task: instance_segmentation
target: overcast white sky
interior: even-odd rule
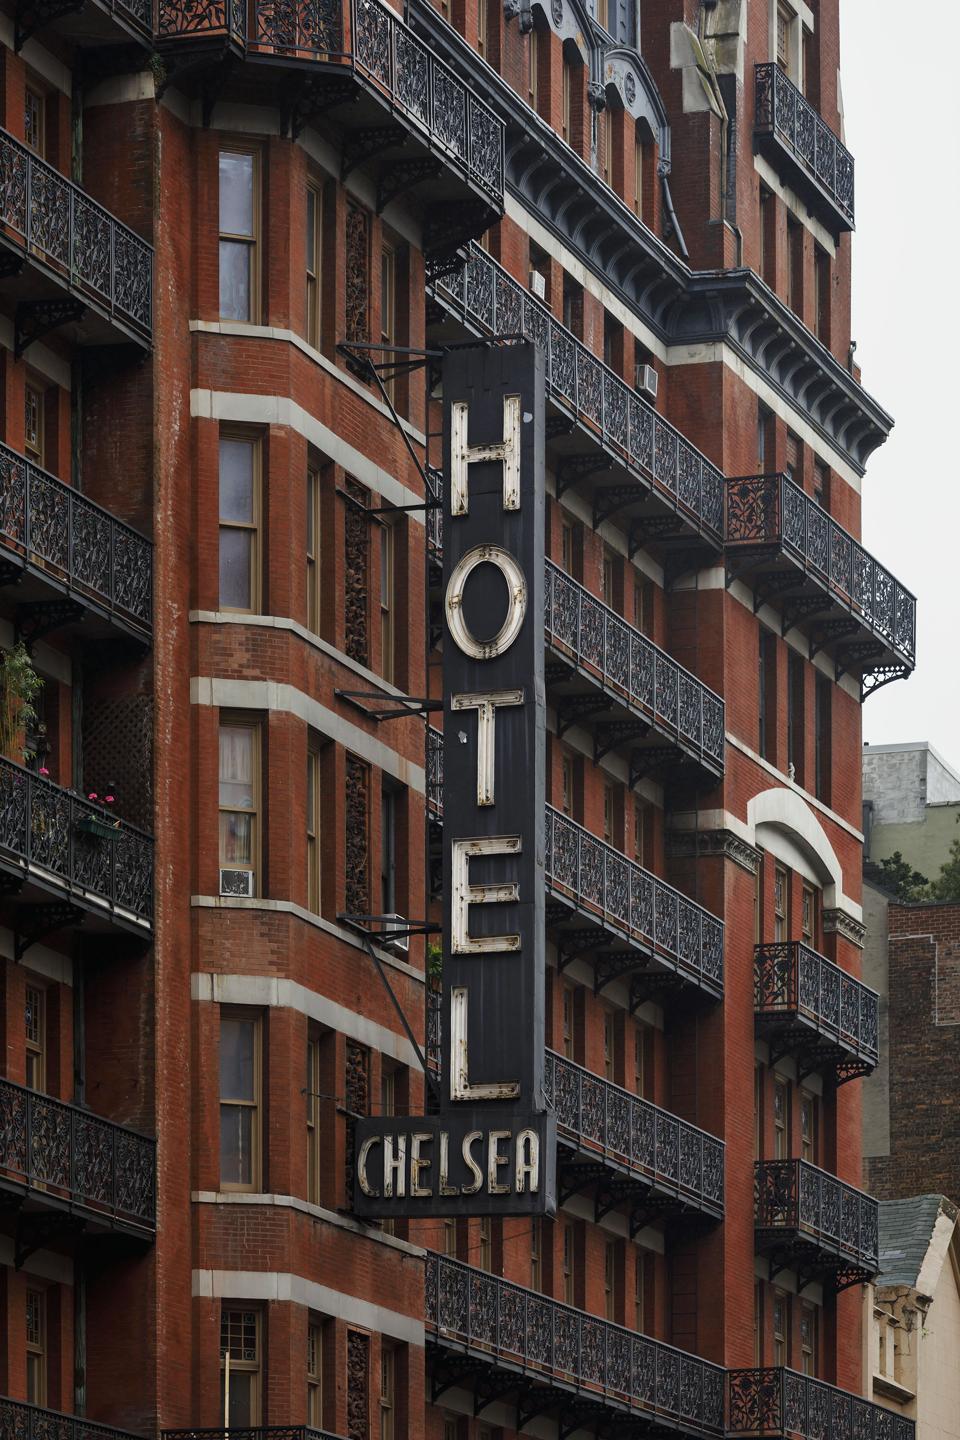
[[[863,490],[863,544],[918,596],[918,665],[910,679],[889,684],[864,703],[863,736],[871,744],[928,739],[956,768],[960,768],[960,380],[960,90],[954,80],[950,29],[938,31],[922,7],[903,6],[902,0],[841,0],[841,65],[846,141],[855,158],[856,231],[853,237],[853,333],[864,386],[896,419],[894,431],[869,462]]]

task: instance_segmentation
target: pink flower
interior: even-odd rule
[[[95,802],[98,798],[97,792],[92,792],[88,794],[88,799]]]
[[[48,776],[50,772],[46,767],[40,767],[39,774],[43,776]]]
[[[106,804],[110,804],[114,803],[115,796],[111,795],[107,795],[103,798]]]

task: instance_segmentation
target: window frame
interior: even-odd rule
[[[789,939],[789,908],[790,884],[789,873],[785,867],[775,863],[774,872],[773,911],[774,915],[774,944],[787,943]]]
[[[222,1075],[218,1066],[218,1112],[222,1117],[224,1109],[244,1109],[250,1111],[250,1182],[228,1181],[223,1178],[224,1159],[222,1141],[219,1147],[219,1188],[222,1193],[260,1193],[263,1185],[263,1051],[263,1017],[261,1013],[236,1007],[220,1006],[218,1039],[219,1053],[222,1053],[224,1023],[250,1024],[253,1028],[253,1068],[252,1099],[224,1098],[222,1091]]]
[[[313,348],[319,351],[322,339],[322,275],[323,245],[322,238],[323,216],[323,184],[319,179],[308,178],[306,188],[305,231],[305,340]],[[310,244],[310,224],[311,212],[313,220],[313,245]]]
[[[323,1430],[323,1371],[324,1349],[324,1326],[322,1321],[310,1317],[307,1324],[306,1403],[306,1423],[309,1428]]]
[[[252,719],[242,715],[221,712],[218,725],[218,853],[219,869],[226,870],[234,869],[251,871],[253,875],[253,896],[260,896],[262,889],[262,868],[261,839],[263,808],[262,763],[263,723],[258,719]],[[251,731],[251,788],[252,804],[249,811],[237,806],[226,806],[221,801],[219,787],[224,783],[219,771],[219,749],[221,732],[226,729]],[[250,815],[251,823],[250,864],[234,861],[224,862],[219,817],[224,814]]]
[[[249,606],[235,606],[224,604],[222,596],[222,578],[218,564],[218,610],[223,613],[248,614],[263,614],[262,572],[263,450],[263,436],[258,432],[221,425],[218,438],[218,563],[223,532],[240,530],[251,535],[249,571]],[[220,499],[222,487],[222,446],[223,442],[249,445],[252,459],[251,496],[251,518],[249,522],[224,519]]]
[[[24,137],[23,142],[26,148],[40,159],[47,160],[48,124],[48,92],[31,72],[25,78],[24,97]],[[33,143],[29,137],[28,117],[31,97],[37,102],[38,129],[39,135],[38,143]]]
[[[24,382],[24,455],[33,464],[42,469],[46,468],[46,436],[46,386],[41,379],[31,372],[26,375]],[[31,400],[35,403],[36,415],[35,429],[36,437],[35,443],[31,444],[29,437],[30,432],[29,415]]]
[[[398,291],[399,259],[397,244],[385,236],[381,239],[380,252],[380,343],[384,349],[380,359],[389,364],[388,350],[397,345],[399,318]],[[395,377],[392,370],[382,381],[385,390],[391,401],[395,402]]]
[[[220,1395],[225,1428],[233,1428],[230,1424],[228,1378],[227,1368],[224,1364],[225,1352],[223,1345],[225,1315],[233,1313],[252,1316],[254,1322],[255,1360],[230,1360],[229,1374],[242,1373],[252,1375],[250,1417],[251,1427],[259,1427],[262,1419],[262,1314],[257,1306],[221,1302],[220,1313]]]
[[[48,1337],[49,1332],[48,1301],[48,1292],[46,1287],[32,1283],[26,1287],[24,1295],[25,1310],[24,1314],[25,1380],[25,1392],[27,1403],[45,1408],[48,1400]],[[35,1341],[30,1338],[30,1313],[31,1299],[37,1303],[38,1337]],[[35,1383],[36,1389],[31,1394],[31,1383]]]
[[[313,914],[320,914],[323,894],[321,843],[320,839],[322,790],[321,779],[321,752],[319,744],[311,740],[307,746],[306,803],[305,817],[307,880],[307,908]]]
[[[380,1355],[380,1371],[378,1392],[379,1440],[395,1440],[397,1413],[396,1372],[397,1346],[381,1338]]]
[[[789,1081],[775,1074],[773,1090],[773,1136],[774,1160],[789,1160],[791,1156],[791,1085]]]
[[[307,491],[305,553],[306,589],[306,614],[308,631],[317,636],[320,632],[322,609],[320,552],[322,473],[319,465],[308,462],[306,487]]]
[[[218,164],[218,282],[222,285],[222,272],[219,247],[224,243],[243,244],[248,247],[249,285],[249,304],[246,318],[224,315],[222,305],[222,290],[218,289],[218,318],[228,323],[257,325],[262,321],[261,296],[262,172],[263,159],[260,147],[253,144],[221,142],[217,146]],[[220,196],[219,165],[222,154],[246,155],[252,159],[251,191],[252,195],[252,232],[248,235],[227,231],[220,227]]]
[[[395,525],[380,520],[379,560],[380,571],[378,607],[380,622],[380,674],[382,679],[391,685],[395,683],[396,673],[396,545],[397,537]]]
[[[47,1050],[47,1001],[46,986],[32,978],[25,982],[24,1007],[25,1037],[25,1084],[28,1089],[41,1094],[46,1092]],[[35,1040],[28,1025],[27,1016],[29,1011],[31,994],[35,996],[35,1005],[37,1020],[35,1027],[36,1038]],[[31,1056],[36,1064],[38,1083],[31,1083]]]
[[[319,1109],[321,1053],[321,1035],[308,1033],[306,1052],[306,1112],[305,1116],[307,1151],[307,1163],[306,1182],[308,1203],[320,1204],[321,1127]]]

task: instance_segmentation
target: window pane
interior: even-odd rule
[[[252,609],[252,559],[253,531],[242,529],[220,528],[220,571],[219,602],[221,606],[234,609]]]
[[[253,766],[254,728],[238,725],[224,725],[219,730],[219,761],[220,805],[244,809],[253,808]]]
[[[223,1100],[254,1100],[255,1068],[255,1022],[251,1020],[224,1019],[221,1023],[220,1040],[220,1095]]]
[[[315,274],[316,226],[317,195],[311,189],[307,193],[306,216],[306,241],[307,271]]]
[[[254,155],[225,151],[220,153],[219,168],[220,233],[236,235],[254,236]]]
[[[220,1144],[221,1166],[221,1184],[250,1185],[253,1179],[251,1148],[252,1125],[253,1111],[243,1106],[221,1106],[221,1137]]]
[[[224,867],[237,866],[250,867],[253,863],[252,843],[253,821],[251,816],[235,812],[222,811],[220,815],[220,864]]]
[[[219,512],[221,520],[239,523],[252,523],[254,518],[254,443],[250,441],[221,438],[219,449]]]
[[[220,316],[225,319],[247,321],[251,320],[251,291],[250,274],[252,247],[247,241],[220,240]]]
[[[229,1388],[229,1420],[231,1429],[255,1426],[258,1420],[255,1411],[255,1392],[256,1376],[248,1372],[231,1370]]]

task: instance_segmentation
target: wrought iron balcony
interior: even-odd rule
[[[786,166],[788,176],[833,232],[853,230],[854,226],[854,160],[850,153],[780,66],[772,62],[755,65],[755,112],[754,145],[782,170]]]
[[[535,1416],[562,1409],[563,1430],[577,1428],[578,1419],[603,1415],[626,1417],[657,1430],[664,1427],[699,1436],[722,1434],[724,1418],[724,1371],[709,1362],[452,1259],[428,1251],[426,1259],[425,1291],[428,1356],[432,1371],[434,1403],[449,1386],[475,1386],[477,1398],[490,1393],[491,1377],[495,1376],[497,1397],[516,1396],[518,1430]]]
[[[15,46],[17,53],[35,33],[51,30],[79,48],[96,48],[106,44],[136,40],[143,46],[152,48],[154,31],[153,0],[85,0],[64,0],[61,4],[39,6],[31,0],[19,0],[16,7]]]
[[[594,952],[597,991],[619,977],[630,976],[632,1004],[636,1005],[656,990],[662,994],[692,986],[712,999],[722,996],[724,922],[548,804],[545,808],[545,853],[548,925],[555,933],[562,966],[577,955]],[[434,820],[442,820],[443,734],[432,726],[427,729],[427,809]]]
[[[797,1058],[802,1076],[820,1068],[833,1073],[837,1083],[872,1073],[878,1062],[878,994],[802,942],[793,941],[755,946],[755,1020],[758,1033],[771,1044],[771,1062],[789,1053]]]
[[[102,343],[131,338],[142,344],[149,343],[152,333],[153,248],[59,172],[8,133],[0,129],[0,274],[9,283],[16,277],[15,347],[18,355],[40,335],[58,325],[73,325],[80,339]]]
[[[729,479],[726,486],[725,546],[728,582],[743,576],[754,590],[756,608],[767,602],[779,604],[784,632],[803,622],[811,638],[811,655],[830,646],[840,669],[861,673],[866,692],[910,672],[915,666],[916,599],[805,491],[782,473]]]
[[[59,480],[7,446],[0,444],[0,584],[17,583],[17,601],[30,604],[34,596],[48,598],[51,590],[76,602],[77,618],[91,611],[144,638],[152,629],[153,546],[148,538],[120,521],[74,488]]]
[[[0,1078],[0,1189],[19,1197],[23,1214],[49,1209],[81,1217],[93,1228],[121,1229],[151,1236],[155,1230],[156,1140],[138,1132],[9,1081]]]
[[[205,85],[209,105],[211,77],[225,98],[231,98],[228,76],[215,77],[224,50],[247,69],[243,84],[272,89],[274,99],[300,125],[313,116],[330,113],[345,132],[343,172],[376,161],[378,210],[415,186],[426,211],[425,250],[445,255],[501,217],[504,201],[504,125],[476,91],[459,78],[409,27],[395,10],[380,0],[296,0],[280,7],[271,0],[159,0],[158,43],[172,66],[191,57],[183,82]],[[306,83],[303,100],[291,98],[291,71]],[[209,68],[197,61],[197,52],[210,54]],[[447,213],[433,213],[433,207],[446,204]]]
[[[76,794],[0,756],[0,869],[19,883],[19,899],[13,903],[27,912],[50,911],[53,907],[33,904],[38,893],[48,899],[52,893],[62,903],[60,927],[75,923],[79,916],[70,917],[71,906],[111,924],[148,934],[152,927],[154,846],[152,837],[126,822],[112,820],[104,811]],[[15,930],[28,938],[33,926],[26,919],[15,923]],[[9,898],[12,887],[4,885],[4,892]]]
[[[728,1434],[737,1436],[789,1437],[793,1440],[915,1440],[916,1426],[913,1420],[814,1378],[782,1366],[728,1371]]]
[[[630,1204],[632,1235],[652,1215],[688,1210],[719,1218],[724,1208],[724,1143],[695,1126],[549,1050],[546,1054],[546,1094],[557,1115],[558,1142],[567,1153],[558,1166],[562,1200],[588,1186],[597,1185],[597,1219],[620,1203]]]
[[[524,336],[538,344],[544,356],[547,394],[555,419],[547,424],[558,495],[574,485],[593,485],[594,527],[618,513],[629,519],[632,539],[639,545],[692,536],[714,551],[722,544],[723,476],[718,469],[553,316],[551,311],[476,244],[471,244],[467,261],[460,269],[434,269],[430,289],[442,308],[474,334],[507,337]],[[689,557],[679,562],[689,569]]]
[[[634,750],[631,764],[632,781],[661,765],[673,766],[678,759],[691,758],[714,780],[724,773],[724,701],[701,681],[549,560],[546,564],[545,623],[548,647],[547,679],[555,693],[559,724],[589,723],[594,730],[599,756],[620,743],[634,745],[644,738],[650,742]]]
[[[139,1436],[81,1417],[22,1403],[5,1396],[0,1396],[0,1435],[5,1440],[142,1440]]]
[[[164,1440],[341,1440],[336,1434],[305,1425],[267,1426],[217,1428],[213,1427],[162,1430],[160,1434]]]
[[[878,1253],[879,1201],[807,1161],[798,1159],[756,1162],[755,1171],[755,1220],[758,1252],[770,1256],[771,1275],[788,1266],[799,1269],[801,1291],[808,1279],[829,1279],[837,1290],[873,1279],[879,1270]]]

